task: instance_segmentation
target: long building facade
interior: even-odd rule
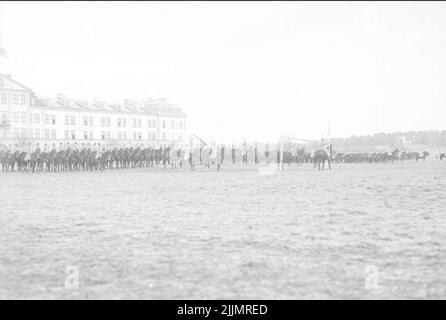
[[[185,142],[186,138],[186,116],[181,108],[162,99],[149,99],[141,101],[133,101],[125,100],[121,103],[109,103],[101,101],[88,101],[76,99],[70,99],[63,95],[59,95],[54,98],[40,98],[29,88],[13,79],[11,75],[0,74],[0,143],[3,148],[29,148],[33,149],[37,146],[44,150],[58,149],[72,147],[110,148],[128,146],[138,146],[143,147],[175,144]]]

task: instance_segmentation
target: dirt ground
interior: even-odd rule
[[[336,164],[331,171],[318,172],[309,165],[288,167],[282,172],[260,172],[256,166],[224,166],[220,172],[198,168],[196,172],[155,169],[108,170],[104,172],[32,173],[0,173],[0,299],[95,299],[143,298],[148,299],[263,299],[421,298],[446,299],[446,161],[432,160],[424,162],[408,162],[401,164]],[[78,279],[78,288],[69,285],[71,280]]]

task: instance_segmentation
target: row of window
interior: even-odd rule
[[[26,122],[26,118],[27,116],[26,112],[14,112],[13,115],[13,122],[20,122],[24,123]],[[2,111],[0,116],[2,120],[7,120],[7,116],[6,111]]]
[[[13,138],[30,138],[41,139],[40,129],[28,129],[28,136],[26,133],[26,128],[13,128]],[[65,130],[64,135],[65,140],[76,140],[76,130]],[[48,139],[56,139],[56,130],[45,129],[43,138]],[[99,137],[103,140],[112,138],[111,131],[102,131]],[[86,140],[93,139],[93,131],[84,131],[82,138]],[[127,133],[119,131],[117,135],[117,140],[127,140]],[[133,132],[133,140],[142,140],[142,132]],[[156,140],[156,133],[154,132],[152,133],[148,133],[148,140]],[[6,137],[6,130],[1,130],[2,137]],[[165,131],[162,134],[162,138],[164,141],[167,137]]]
[[[24,123],[26,122],[27,114],[26,112],[13,112],[13,122],[20,122]],[[33,123],[39,124],[40,122],[40,115],[36,113],[33,118],[33,114],[29,114],[29,123]],[[6,111],[1,111],[0,114],[0,118],[2,121],[7,120],[7,115]]]
[[[13,112],[13,122],[26,122],[26,112]],[[76,116],[72,116],[64,115],[64,125],[69,126],[76,126]],[[56,116],[47,114],[45,116],[45,125],[56,125]],[[31,123],[40,124],[40,113],[30,114],[29,122]],[[89,116],[83,116],[83,126],[93,126],[93,117]],[[101,127],[110,127],[110,117],[101,117]],[[142,123],[141,119],[132,119],[132,128],[141,128]],[[118,118],[117,125],[119,127],[126,127],[126,118]],[[156,128],[156,120],[150,119],[148,121],[148,128]],[[0,116],[2,120],[6,120],[7,116],[6,111],[1,111]],[[164,130],[167,126],[166,120],[162,120],[162,127]],[[178,121],[179,129],[183,129],[183,125],[182,121]],[[174,129],[175,127],[175,121],[171,119],[171,128]]]
[[[40,129],[29,129],[28,132],[28,136],[26,133],[26,128],[13,128],[13,132],[12,133],[14,138],[27,138],[25,137],[40,139],[41,137],[40,133]],[[56,130],[50,130],[46,129],[45,131],[44,129],[44,138],[49,139],[49,138],[54,139],[56,139]],[[6,132],[4,130],[3,134],[4,138],[6,136]]]
[[[13,122],[20,122],[25,123],[26,121],[26,112],[13,112]],[[29,114],[29,123],[41,124],[40,123],[40,114],[36,113],[34,114]],[[6,121],[7,119],[7,112],[5,111],[0,111],[0,121]],[[49,119],[48,117],[48,121],[49,123]]]
[[[19,105],[25,105],[26,103],[26,96],[25,94],[17,95],[19,94],[14,94],[10,97],[12,97],[12,104]],[[4,93],[2,93],[1,96],[1,104],[8,104],[8,94]]]
[[[132,119],[132,127],[135,128],[141,128],[142,126],[142,120],[140,119]],[[117,121],[117,127],[126,127],[126,118],[118,118]],[[101,118],[101,126],[105,126],[109,127],[110,125],[110,118]],[[156,120],[152,119],[148,119],[148,128],[156,128]],[[162,123],[162,127],[163,129],[167,128],[167,121],[163,119]],[[175,121],[171,119],[170,124],[171,129],[175,129]],[[183,122],[179,120],[178,125],[178,129],[183,129]]]

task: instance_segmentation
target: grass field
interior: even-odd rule
[[[432,159],[426,162],[397,164],[335,164],[332,171],[319,172],[310,166],[288,167],[271,175],[261,175],[256,167],[223,167],[220,172],[202,170],[177,172],[159,169],[133,169],[90,172],[25,174],[21,173],[0,173],[0,299],[62,298],[83,299],[104,298],[189,299],[213,299],[408,298],[446,298],[446,163]],[[77,290],[65,287],[67,267],[78,270],[79,284]]]

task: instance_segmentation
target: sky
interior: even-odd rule
[[[7,50],[9,59],[0,58],[0,73],[11,73],[15,79],[31,88],[40,96],[54,96],[60,92],[74,98],[114,101],[163,97],[181,106],[187,115],[187,128],[204,139],[232,141],[243,139],[273,140],[282,135],[303,139],[319,139],[327,136],[329,127],[333,137],[413,130],[444,130],[446,125],[446,2],[430,2],[240,2],[7,2],[0,3],[0,47]]]

